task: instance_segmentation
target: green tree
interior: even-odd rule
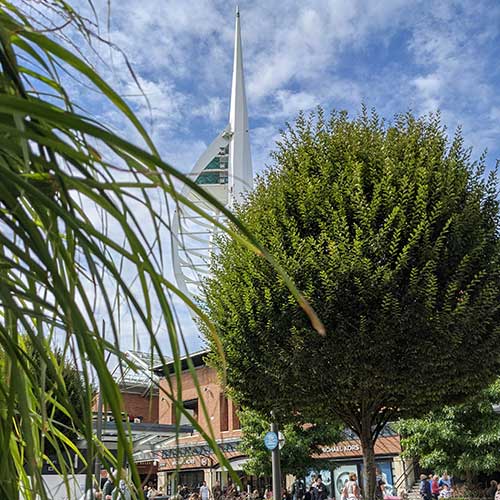
[[[86,405],[83,396],[86,390],[86,384],[83,376],[73,361],[69,360],[60,348],[47,348],[52,351],[51,356],[54,360],[54,364],[58,369],[61,378],[64,382],[64,391],[60,390],[58,379],[49,372],[43,381],[41,374],[43,373],[41,356],[29,342],[26,349],[31,368],[33,379],[38,387],[43,385],[46,394],[50,395],[45,410],[52,420],[53,424],[71,440],[75,442],[81,435],[78,430],[77,423],[83,421],[85,417],[84,413],[91,411]],[[55,449],[50,443],[45,443],[45,452],[53,454]],[[71,405],[73,415],[65,410],[65,404]]]
[[[466,478],[470,482],[476,474],[489,473],[499,470],[500,466],[500,415],[495,410],[500,403],[500,379],[461,405],[447,406],[431,412],[422,418],[403,420],[396,425],[402,436],[402,445],[405,456],[418,458],[420,464],[433,470],[450,472],[455,475]]]
[[[85,403],[86,384],[84,378],[73,361],[70,361],[61,348],[46,345],[46,353],[53,362],[53,368],[56,368],[57,376],[43,369],[44,362],[38,350],[34,348],[29,339],[23,339],[21,345],[26,358],[30,378],[34,386],[42,388],[46,402],[43,409],[45,419],[50,419],[51,424],[61,433],[75,443],[81,435],[78,429],[78,423],[84,420],[86,410],[90,413],[90,409]],[[55,434],[46,431],[41,433],[43,440],[43,451],[48,455],[54,456],[57,451],[51,441],[55,438]],[[5,373],[4,368],[6,364],[6,354],[0,346],[0,377],[2,377]],[[73,410],[69,413],[65,407],[67,405]],[[6,384],[5,379],[1,378],[1,383]]]
[[[282,430],[286,445],[282,448],[280,456],[282,473],[304,478],[310,469],[320,470],[327,466],[325,462],[313,456],[321,453],[321,446],[332,445],[343,439],[343,426],[337,421],[330,423],[321,422],[314,424],[304,425],[300,420],[296,420],[292,423],[285,424]],[[265,448],[264,437],[270,428],[270,422],[262,417],[259,413],[253,410],[245,409],[239,412],[242,431],[242,438],[240,448],[248,458],[244,468],[247,473],[258,476],[271,476],[271,453]]]
[[[218,331],[227,358],[227,379],[239,404],[267,415],[272,409],[282,424],[298,413],[305,419],[332,411],[360,437],[366,474],[367,499],[375,496],[374,444],[384,424],[402,417],[419,416],[444,403],[460,402],[492,381],[499,368],[500,313],[499,216],[496,174],[484,178],[485,158],[473,163],[459,130],[450,144],[438,115],[415,119],[410,113],[396,117],[392,125],[364,112],[354,120],[336,111],[327,120],[321,110],[313,117],[299,116],[294,127],[287,127],[274,155],[274,164],[257,182],[255,189],[238,211],[241,219],[260,238],[302,291],[325,325],[325,335],[316,333],[277,274],[259,258],[228,240],[222,241],[210,279],[206,282],[207,310]],[[207,334],[213,349],[214,364],[221,366],[216,342]]]

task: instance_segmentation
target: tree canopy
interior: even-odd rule
[[[334,112],[327,119],[321,110],[309,118],[302,115],[284,132],[273,155],[274,163],[257,181],[255,188],[238,212],[241,219],[274,255],[309,301],[326,327],[326,335],[319,335],[293,299],[281,278],[262,259],[227,239],[222,241],[206,286],[207,310],[217,329],[227,360],[227,379],[239,404],[266,414],[272,409],[282,423],[298,413],[306,417],[333,411],[360,437],[373,496],[374,488],[373,443],[386,422],[400,417],[420,416],[439,405],[458,402],[484,388],[499,372],[497,347],[500,336],[500,283],[497,182],[495,172],[485,178],[485,157],[473,162],[459,130],[450,142],[438,115],[416,118],[410,113],[396,117],[390,124],[365,111],[352,120],[346,112]],[[207,334],[217,363],[217,343]]]
[[[280,454],[282,474],[289,474],[299,477],[305,477],[310,469],[322,470],[324,463],[313,455],[321,454],[321,446],[333,445],[343,439],[343,426],[337,421],[316,423],[305,426],[297,420],[295,422],[284,425],[281,431],[285,439],[285,444]],[[257,411],[245,409],[239,412],[242,431],[242,438],[240,448],[248,458],[244,468],[247,473],[258,476],[271,476],[271,454],[264,446],[264,437],[270,427],[270,420],[263,418]]]
[[[496,411],[500,402],[500,379],[497,379],[493,384],[464,403],[456,406],[446,406],[430,413],[422,418],[403,420],[397,424],[397,430],[402,434],[402,446],[406,456],[417,458],[422,466],[437,471],[448,471],[452,474],[470,479],[476,474],[496,472],[500,466],[500,415]]]

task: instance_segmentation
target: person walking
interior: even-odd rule
[[[498,484],[497,487],[497,493],[496,491],[495,496],[494,500],[500,500],[500,484]]]
[[[420,479],[420,486],[419,491],[420,495],[423,500],[432,500],[431,487],[430,483],[426,475],[425,474],[421,474]]]
[[[115,487],[113,480],[113,475],[117,472],[113,469],[112,468],[111,473],[107,471],[107,479],[103,487],[102,492],[102,496],[103,500],[112,500],[112,493]]]
[[[199,491],[199,493],[201,500],[210,500],[210,490],[207,485],[206,481],[203,481]]]
[[[349,474],[349,479],[346,483],[342,491],[342,500],[361,500],[361,495],[359,486],[357,482],[357,476],[354,472]]]
[[[450,491],[451,491],[452,487],[452,483],[451,479],[447,473],[448,472],[444,472],[440,480],[439,481],[439,487],[441,491],[445,485],[447,486]]]
[[[495,480],[491,480],[493,481],[490,481],[490,485],[489,488],[486,489],[485,493],[485,497],[489,499],[494,500],[495,496],[497,492],[498,484]]]
[[[328,498],[328,494],[329,494],[327,486],[322,482],[322,480],[321,476],[317,476],[316,483],[313,492],[313,500],[325,500]]]
[[[437,500],[439,496],[440,491],[439,482],[439,476],[435,474],[432,478],[431,483],[431,495],[433,500]]]
[[[222,495],[222,490],[221,485],[219,481],[216,481],[213,487],[212,488],[212,494],[213,500],[220,500],[220,499]]]
[[[377,485],[375,493],[375,498],[379,500],[383,500],[384,498],[385,492],[385,488],[386,484],[383,478],[379,478],[378,480],[377,478]]]
[[[126,480],[121,479],[118,486],[114,488],[114,489],[111,496],[113,500],[131,500],[131,494],[129,489],[125,481]]]

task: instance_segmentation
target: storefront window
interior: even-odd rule
[[[228,404],[228,400],[225,396],[224,394],[220,394],[220,430],[223,431],[228,431],[229,429],[229,419]]]

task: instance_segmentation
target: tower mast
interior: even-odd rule
[[[250,191],[252,188],[252,181],[253,175],[250,148],[248,113],[244,77],[239,7],[237,7],[235,25],[235,34],[233,68],[229,125],[232,136],[229,148],[229,205],[231,206],[234,201],[239,201],[244,191]]]
[[[189,175],[194,181],[227,207],[232,208],[235,202],[242,201],[244,192],[252,190],[253,170],[251,160],[247,104],[244,78],[239,9],[236,13],[233,68],[229,120],[227,125],[200,156]],[[207,220],[186,206],[179,206],[175,212],[172,223],[173,270],[179,289],[188,296],[198,297],[201,291],[200,285],[203,278],[209,275],[210,260],[214,250],[214,238],[219,230],[214,224],[207,224]],[[221,214],[189,187],[185,185],[181,193],[193,203],[215,218],[221,218]]]

